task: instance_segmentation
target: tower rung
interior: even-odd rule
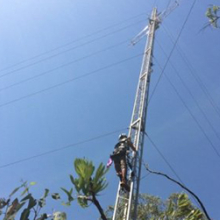
[[[131,128],[133,128],[134,124],[135,126],[139,121],[140,123],[140,118],[139,118],[131,124]]]
[[[148,72],[146,72],[142,74],[140,78],[141,80],[142,78],[143,80],[144,76],[145,78]]]
[[[120,196],[118,197],[123,200],[127,200],[128,201],[130,199]]]
[[[145,52],[145,54],[147,54],[151,48],[149,47]]]

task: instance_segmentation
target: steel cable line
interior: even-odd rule
[[[209,119],[196,99],[193,94],[190,90],[189,88],[184,81],[180,74],[175,67],[171,61],[170,60],[170,64],[173,69],[180,80],[185,89],[186,89],[196,105],[209,125],[214,133],[215,133],[216,136],[219,140],[220,142],[220,138],[216,130]],[[161,44],[157,41],[157,43],[165,55],[166,57],[167,55]]]
[[[169,162],[163,154],[159,149],[155,143],[149,136],[145,131],[144,133],[148,139],[151,143],[152,145],[156,150],[161,157],[173,173],[182,185],[185,186],[184,182],[182,180],[171,164]],[[191,198],[199,205],[200,205],[197,200],[193,197]],[[145,166],[145,168],[147,164],[143,161],[143,166]],[[150,174],[149,172],[148,174]]]
[[[18,161],[11,162],[6,164],[0,165],[0,169],[4,168],[17,164],[24,162],[40,157],[54,153],[60,151],[73,147],[87,143],[91,142],[95,140],[103,138],[114,134],[125,130],[128,128],[123,128],[121,129],[120,129],[113,131],[100,135],[84,140],[79,142],[70,144],[65,146],[48,151],[43,153],[34,155],[32,156],[17,160]]]
[[[203,128],[200,124],[199,122],[193,114],[192,112],[183,99],[174,85],[166,74],[164,74],[165,77],[171,86],[174,90],[177,95],[183,104],[184,106],[187,110],[195,122],[198,127],[205,137],[210,144],[210,145],[213,149],[217,156],[220,158],[220,154],[217,149],[214,145],[211,140],[208,136]],[[156,59],[155,59],[159,67],[162,69],[162,68]]]
[[[166,68],[173,53],[177,45],[179,39],[187,22],[188,21],[194,7],[196,2],[196,0],[194,0],[190,8],[189,12],[188,12],[185,20],[184,21],[182,26],[176,39],[170,52],[165,64],[161,70],[161,72],[157,81],[155,87],[154,87],[150,97],[149,100],[148,104],[149,104],[155,92],[160,81],[162,76],[164,73]]]
[[[20,85],[24,83],[40,77],[47,74],[60,69],[68,66],[73,64],[74,63],[78,62],[93,56],[98,54],[112,49],[129,42],[129,40],[125,40],[123,41],[118,43],[114,45],[110,46],[98,51],[92,53],[87,55],[66,63],[52,69],[48,70],[44,72],[31,77],[25,79],[18,82],[2,88],[0,88],[0,92],[1,92],[8,89],[12,88],[12,87]]]
[[[157,146],[145,131],[144,133],[145,135],[151,143],[152,145],[156,150],[161,157],[173,173],[179,181],[183,184],[183,182],[180,177],[172,166],[169,162],[165,157],[162,152],[161,152]],[[145,166],[145,163],[144,164]]]
[[[114,24],[100,30],[94,32],[90,34],[84,36],[78,39],[74,40],[70,42],[59,46],[55,48],[45,52],[39,54],[31,57],[29,58],[14,64],[9,66],[2,69],[0,69],[0,72],[7,70],[11,68],[19,65],[24,63],[35,59],[50,53],[65,47],[82,40],[88,38],[92,36],[103,32],[107,30],[120,25],[135,18],[145,15],[147,14],[145,13],[141,13],[141,14],[134,16],[116,24]]]
[[[136,22],[135,23],[124,27],[110,33],[106,34],[103,35],[94,39],[88,41],[79,45],[72,47],[63,51],[47,57],[43,59],[37,61],[22,67],[16,69],[8,72],[4,74],[0,75],[0,78],[4,77],[8,75],[19,71],[30,67],[32,66],[40,63],[51,59],[58,56],[76,49],[89,44],[102,39],[109,36],[124,30],[137,24],[142,22],[146,20],[145,18],[144,20],[143,20]]]
[[[39,94],[64,85],[66,84],[77,80],[83,78],[101,71],[106,69],[120,64],[131,60],[141,56],[144,54],[142,53],[119,61],[108,65],[95,70],[84,74],[80,76],[70,79],[60,83],[54,85],[39,91],[29,94],[19,98],[15,99],[11,101],[6,102],[2,104],[0,104],[0,108],[4,107],[13,103],[18,102],[22,100]]]
[[[208,213],[204,205],[197,195],[191,190],[190,189],[180,182],[174,179],[168,175],[162,172],[154,171],[149,169],[148,164],[146,164],[144,165],[146,170],[152,174],[154,174],[162,176],[166,178],[179,186],[192,196],[192,197],[194,200],[201,208],[204,214],[208,220],[211,220],[211,218],[210,218]]]
[[[186,65],[189,69],[191,74],[203,92],[207,98],[208,102],[209,101],[213,108],[216,112],[220,119],[220,110],[218,106],[213,99],[207,88],[199,76],[200,75],[196,73],[195,69],[190,61],[187,57],[183,50],[184,49],[181,49],[180,45],[177,45],[177,52],[179,53]],[[162,26],[163,28],[173,44],[174,41],[173,40],[173,37],[169,30],[163,25]]]
[[[150,175],[149,171],[148,173],[141,177],[140,180],[142,180],[149,176]]]

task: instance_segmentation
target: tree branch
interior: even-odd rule
[[[101,206],[99,202],[96,198],[96,196],[93,190],[93,185],[91,179],[90,180],[90,188],[91,192],[90,190],[91,193],[93,205],[94,204],[98,210],[100,214],[102,219],[104,220],[108,220],[107,219]]]
[[[153,174],[160,175],[165,177],[173,182],[177,184],[189,193],[197,200],[201,207],[208,220],[212,220],[211,219],[208,214],[205,207],[202,202],[197,195],[185,186],[179,182],[174,179],[170,177],[166,174],[163,173],[150,170],[148,166],[145,163],[145,166],[146,170]]]

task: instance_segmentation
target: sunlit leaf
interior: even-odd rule
[[[36,185],[36,182],[30,182],[30,184],[31,186]]]
[[[214,5],[213,7],[213,11],[215,15],[216,15],[220,8],[219,6]]]
[[[53,219],[56,220],[66,220],[66,213],[62,212],[56,212],[54,213],[53,214]]]

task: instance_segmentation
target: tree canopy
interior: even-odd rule
[[[140,220],[206,220],[205,216],[200,209],[193,205],[189,198],[187,194],[183,193],[172,193],[166,201],[163,201],[161,198],[154,196],[146,194],[140,194],[137,215],[137,219]],[[107,219],[110,220],[112,219],[113,212],[114,208],[111,206],[109,206],[106,212]],[[123,213],[122,211],[121,214],[121,218],[122,220]]]

